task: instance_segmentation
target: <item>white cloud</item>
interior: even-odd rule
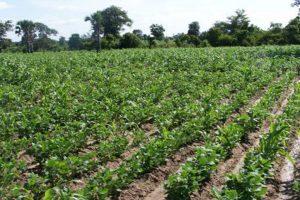
[[[2,9],[6,9],[12,7],[11,5],[6,2],[2,1],[0,1],[0,11]]]

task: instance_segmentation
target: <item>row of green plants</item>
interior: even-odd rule
[[[143,174],[149,172],[156,167],[164,163],[166,159],[181,147],[189,143],[203,138],[201,132],[209,130],[221,120],[221,121],[225,119],[236,109],[245,104],[248,100],[258,88],[251,84],[245,91],[241,91],[238,95],[243,98],[238,98],[232,101],[229,105],[212,110],[214,113],[217,109],[218,116],[217,114],[214,121],[209,120],[211,113],[204,114],[193,120],[186,123],[183,128],[174,130],[171,132],[165,131],[162,138],[149,143],[138,152],[131,158],[127,160],[117,169],[105,169],[92,178],[83,190],[79,191],[79,194],[82,194],[88,198],[104,198],[111,195],[116,195],[118,191],[126,186]]]
[[[68,180],[69,178],[76,177],[77,174],[78,176],[79,168],[75,168],[78,167],[85,167],[85,171],[89,171],[87,169],[92,167],[93,166],[97,166],[97,164],[95,161],[92,166],[91,164],[90,163],[85,160],[78,160],[78,157],[73,156],[73,157],[68,158],[71,160],[67,160],[64,162],[56,162],[56,160],[46,163],[47,164],[44,170],[45,171],[47,172],[48,177],[50,177],[52,182],[56,182],[56,183]],[[249,94],[248,94],[250,97],[250,92],[254,92],[270,81],[272,77],[270,75],[269,77],[265,77],[265,79],[259,79],[259,81],[255,82],[255,85],[248,85],[247,89]],[[241,104],[245,101],[245,96],[246,92],[241,94],[237,97],[236,103],[230,106],[237,106],[235,107],[227,107],[231,109],[231,111],[237,108]],[[216,105],[217,103],[218,102],[214,103],[213,98],[211,98],[210,104]],[[84,159],[88,159],[93,161],[92,157],[85,156]],[[156,139],[155,141],[154,139],[151,144],[155,144]],[[39,191],[43,191],[43,188],[40,187]],[[149,157],[148,160],[152,159],[154,157]],[[221,91],[218,95],[222,95]],[[161,137],[157,139],[160,141]],[[156,165],[154,166],[156,166],[160,163],[156,163]],[[219,107],[221,108],[224,106],[223,105]],[[118,147],[116,150],[120,150]],[[88,167],[86,164],[90,164]],[[211,113],[215,112],[216,111],[212,111]],[[221,109],[216,110],[221,111]],[[228,111],[227,115],[230,112]],[[113,152],[109,152],[110,154]],[[93,154],[92,152],[91,155]],[[84,162],[79,162],[82,161]],[[59,178],[60,180],[57,179]]]
[[[300,99],[300,84],[297,84],[295,93],[288,103],[287,107],[283,114],[277,117],[271,126],[270,131],[263,136],[260,141],[260,145],[247,153],[244,163],[243,169],[237,174],[230,174],[224,188],[219,192],[215,191],[215,196],[219,199],[250,199],[263,199],[266,193],[267,193],[266,180],[272,176],[271,168],[273,167],[274,162],[278,157],[278,155],[286,156],[291,159],[286,151],[287,143],[293,129],[299,129],[299,125],[297,125],[300,115],[300,109],[299,105]]]
[[[118,168],[114,170],[107,168],[103,170],[94,177],[83,190],[71,195],[82,195],[89,199],[96,198],[105,198],[110,195],[116,194],[118,190],[124,187],[143,174],[150,171],[157,166],[164,163],[165,159],[172,154],[183,145],[196,140],[198,140],[203,136],[200,134],[201,128],[196,131],[193,135],[190,134],[191,128],[195,129],[195,123],[199,124],[199,121],[193,121],[194,123],[189,125],[187,123],[184,127],[190,129],[185,132],[179,133],[185,129],[175,129],[179,132],[167,132],[167,129],[163,132],[161,137],[151,141],[143,147],[141,147],[141,150],[127,160]],[[248,85],[248,90],[239,92],[240,98],[236,99],[236,102],[227,106],[228,111],[224,115],[228,116],[231,112],[247,101],[253,93],[259,89],[258,85]],[[221,109],[224,106],[220,106],[215,109],[222,113],[223,113]],[[65,195],[70,195],[68,189],[66,188]],[[210,124],[206,129],[209,129],[214,125]],[[202,118],[202,128],[204,125],[204,118]],[[223,117],[220,115],[219,120]],[[248,97],[244,97],[247,93]],[[104,188],[100,186],[105,185]],[[215,120],[214,124],[216,124]]]
[[[10,166],[20,165],[20,169],[15,171],[26,171],[25,167],[23,163],[19,164],[16,156],[20,150],[26,149],[27,154],[34,156],[40,164],[43,171],[39,174],[45,175],[48,182],[56,183],[59,180],[68,180],[67,178],[90,170],[100,162],[95,162],[95,153],[103,163],[109,160],[101,156],[105,154],[102,147],[104,147],[106,151],[110,151],[113,147],[118,146],[123,148],[116,148],[116,153],[110,152],[109,159],[114,158],[114,154],[117,156],[125,150],[127,141],[123,140],[123,133],[115,136],[113,133],[126,130],[126,126],[117,127],[117,125],[113,125],[113,130],[108,133],[106,127],[100,125],[94,126],[90,128],[78,120],[74,123],[58,124],[54,124],[55,126],[51,132],[39,132],[29,137],[23,137],[8,141],[3,144],[2,153],[4,162],[10,161]],[[198,74],[193,74],[193,77],[186,72],[179,71],[180,75],[173,76],[169,75],[170,78],[158,85],[159,87],[166,83],[169,87],[176,88],[174,90],[185,94],[184,87],[188,87],[189,93],[183,97],[176,93],[173,100],[172,96],[167,99],[157,103],[159,108],[150,110],[149,102],[146,106],[140,106],[136,105],[130,111],[138,112],[140,113],[145,112],[145,108],[149,108],[148,112],[157,113],[155,116],[158,126],[169,129],[175,124],[177,120],[171,119],[175,116],[182,121],[188,119],[189,112],[194,115],[201,113],[190,112],[197,110],[201,111],[200,107],[203,107],[203,104],[189,104],[190,101],[194,101],[190,94],[197,98],[205,92],[206,97],[203,98],[205,105],[212,104],[213,99],[229,98],[230,90],[238,90],[243,88],[230,80],[234,78],[245,78],[242,70],[246,69],[237,67],[240,62],[229,63],[235,67],[227,68],[223,72],[219,69],[215,72],[208,68],[198,72]],[[22,85],[23,90],[36,89],[31,87],[31,84],[35,84],[40,73],[45,85],[44,89],[47,94],[47,77],[43,77],[44,71],[39,71],[40,68],[33,70],[25,65],[26,70],[14,67],[16,63],[8,65],[14,73],[18,74],[20,72],[25,73],[28,69],[32,70],[30,76],[35,77],[28,85],[24,79],[18,80],[27,84]],[[102,140],[103,142],[99,144],[98,151],[81,157],[76,156],[78,149],[84,146],[87,137],[92,135],[89,134],[92,133],[96,140]],[[14,124],[10,117],[3,117],[4,121],[4,134],[6,130],[14,133],[17,126],[10,130],[6,129]],[[20,103],[23,99],[12,99],[8,96],[5,103],[4,109],[8,108],[11,102],[15,103],[20,102],[19,106],[24,106]],[[89,106],[83,110],[86,112],[93,111],[100,106]],[[195,81],[194,86],[190,80],[187,86],[187,79],[199,77],[199,81]],[[262,68],[257,75],[253,77],[253,81],[267,70]],[[43,110],[47,108],[48,104],[37,105],[33,102],[35,107],[34,112],[39,105]],[[116,138],[111,141],[117,141],[107,144],[105,140],[112,136]],[[44,65],[48,68],[43,59],[35,61],[36,63]],[[64,97],[68,89],[61,89],[55,92],[61,92]],[[79,73],[77,68],[65,72]],[[11,83],[6,85],[13,85],[16,83],[5,79],[2,81]],[[57,98],[50,99],[51,103],[55,100],[54,104],[57,104]],[[17,115],[27,113],[22,110],[17,112]],[[54,60],[54,65],[60,67],[60,63]],[[199,84],[206,84],[201,88],[195,86]],[[183,85],[174,85],[174,80]],[[66,109],[64,113],[68,111],[72,113],[73,110]],[[169,76],[164,72],[164,79]],[[76,103],[74,107],[75,111],[78,110]],[[29,111],[29,114],[34,116],[36,114]],[[21,175],[16,174],[12,180]],[[208,63],[217,64],[213,60]],[[26,121],[31,119],[25,115]],[[71,85],[76,83],[66,81]],[[227,88],[221,87],[227,83]],[[39,117],[41,121],[48,120]],[[21,131],[25,128],[19,129],[18,128],[17,132]],[[55,77],[61,78],[56,73]],[[76,80],[75,75],[71,80]],[[80,89],[81,85],[75,85]],[[222,88],[222,92],[216,88]],[[145,99],[151,102],[155,100]],[[5,112],[5,116],[11,113]],[[80,127],[80,130],[76,131],[77,127]],[[113,108],[111,113],[116,112]],[[34,128],[35,123],[31,124]],[[4,77],[8,79],[9,75]],[[82,106],[82,101],[80,105],[80,109]],[[147,72],[142,68],[143,72]],[[84,77],[80,77],[80,81]],[[50,107],[56,108],[54,105]],[[29,105],[31,110],[32,105]],[[15,74],[12,78],[14,80]],[[104,116],[100,113],[102,118]],[[60,119],[64,121],[67,119]],[[50,74],[51,80],[53,79]],[[176,112],[173,111],[177,108]],[[4,60],[10,62],[10,60]],[[161,89],[165,89],[163,86]],[[12,107],[10,111],[14,109]],[[6,119],[8,123],[5,123]],[[123,71],[121,74],[124,75]]]
[[[189,199],[191,193],[197,190],[204,181],[208,180],[213,171],[215,171],[220,161],[229,157],[233,148],[241,142],[245,142],[248,134],[258,129],[265,118],[266,119],[270,114],[271,108],[272,108],[282,92],[286,89],[288,85],[295,76],[294,72],[287,74],[279,81],[271,85],[258,104],[251,108],[248,112],[239,114],[233,121],[218,129],[215,134],[216,138],[213,140],[208,136],[204,146],[197,149],[194,158],[192,158],[183,165],[177,173],[170,176],[169,177],[165,184],[165,188],[167,192],[167,199]]]
[[[45,190],[57,186],[69,192],[68,182],[83,176],[92,176],[86,188],[75,193],[89,194],[98,197],[101,192],[97,187],[102,187],[105,195],[115,194],[118,189],[127,185],[139,176],[151,170],[162,163],[183,145],[203,138],[201,131],[206,130],[223,121],[235,110],[247,102],[254,92],[261,89],[277,76],[285,73],[299,63],[293,52],[298,48],[294,47],[263,47],[261,48],[175,49],[137,50],[128,50],[105,52],[100,55],[89,52],[39,53],[34,55],[14,54],[6,54],[0,55],[0,184],[0,197],[15,198],[19,196],[38,198],[44,195]],[[124,151],[130,150],[135,145],[141,149],[116,170],[103,169],[95,178],[91,175],[96,168],[105,166],[108,161],[116,160]],[[138,173],[125,179],[119,177],[113,186],[103,187],[96,181],[104,179],[111,174],[120,176],[133,173],[135,169]],[[155,136],[148,136],[141,126],[146,123],[152,123],[159,131]],[[82,155],[80,151],[88,147],[87,141],[90,138],[96,142],[92,152]],[[34,162],[29,164],[19,157],[20,151],[26,155],[32,157]],[[132,171],[127,172],[126,167],[132,167]],[[32,170],[32,164],[38,164]],[[128,141],[133,138],[133,143]],[[152,159],[157,156],[158,160]]]
[[[46,166],[45,170],[49,171],[53,174],[55,174],[55,177],[52,177],[52,180],[60,179],[60,182],[70,180],[73,176],[77,176],[84,173],[92,170],[96,167],[107,162],[108,161],[112,161],[125,151],[131,147],[125,146],[128,144],[126,139],[122,136],[118,135],[113,135],[110,142],[105,141],[101,142],[97,147],[95,152],[88,153],[87,155],[79,156],[79,157],[71,155],[73,156],[64,157],[64,160],[55,157],[46,161]],[[185,114],[181,111],[193,113],[193,115],[200,115],[206,112],[206,110],[211,109],[210,107],[215,107],[215,105],[219,104],[220,100],[227,95],[228,91],[218,85],[211,87],[213,86],[204,87],[206,97],[202,104],[192,104],[186,105],[186,111],[182,110],[179,108],[178,112],[182,112],[180,116],[182,121],[190,121],[184,117]],[[229,76],[226,80],[223,80],[221,74],[218,74],[210,80],[216,80],[217,76],[219,77],[217,81],[225,83],[230,87],[233,82],[229,80],[234,77],[237,78],[236,74],[233,71]],[[259,88],[263,85],[267,84],[272,77],[270,77],[263,79],[255,80],[254,84]],[[246,84],[242,84],[242,79],[240,85],[237,91],[240,92],[244,90],[244,87],[247,91]],[[181,121],[177,126],[175,126],[171,129],[164,127],[164,129],[168,129],[168,131],[179,128],[182,123]],[[156,135],[156,137],[152,138],[154,140],[159,139],[160,135]],[[235,92],[229,98],[235,99]],[[238,98],[244,98],[241,94]],[[139,145],[145,144],[140,142]],[[238,107],[238,104],[234,105]],[[52,182],[58,182],[57,180]],[[253,74],[255,73],[253,70]],[[255,91],[254,89],[251,91]]]

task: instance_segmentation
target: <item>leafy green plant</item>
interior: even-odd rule
[[[295,57],[296,46],[287,47],[259,47],[253,48],[163,49],[147,50],[137,49],[101,52],[101,56],[92,52],[53,52],[28,54],[0,54],[0,199],[13,199],[19,197],[41,199],[49,188],[60,188],[64,196],[79,194],[94,199],[113,195],[143,174],[162,164],[181,147],[198,140],[204,140],[204,132],[209,135],[211,129],[223,123],[231,113],[237,110],[248,101],[255,92],[262,89],[276,77],[295,70],[294,66],[299,66],[299,59]],[[119,167],[113,170],[105,167],[108,162],[118,159],[133,147],[139,148],[133,155],[126,158]],[[78,191],[70,191],[69,182],[89,176],[86,187]],[[227,152],[238,138],[227,133],[227,138],[220,139],[228,142]],[[142,128],[147,123],[159,131],[154,134]],[[255,122],[256,116],[243,120]],[[238,132],[240,128],[232,126],[232,130]],[[218,135],[206,138],[215,139]],[[235,121],[237,125],[243,121]]]
[[[228,180],[223,190],[220,192],[214,191],[216,198],[221,199],[227,199],[232,197],[232,194],[235,194],[235,199],[263,199],[267,191],[266,183],[266,179],[271,176],[270,170],[273,166],[273,162],[275,161],[278,154],[286,155],[285,148],[287,144],[287,140],[290,132],[292,128],[297,122],[299,116],[300,110],[298,105],[300,97],[300,87],[299,83],[296,87],[296,92],[290,100],[286,109],[283,114],[277,117],[275,122],[271,126],[269,133],[265,134],[260,141],[260,145],[258,147],[247,153],[244,163],[244,168],[237,174],[232,174],[228,176]]]

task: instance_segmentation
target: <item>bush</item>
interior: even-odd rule
[[[106,35],[108,36],[103,37],[101,41],[101,45],[103,49],[115,49],[120,47],[120,39],[117,37],[111,34]]]
[[[211,47],[211,46],[208,40],[204,39],[206,40],[204,40],[200,43],[200,47]]]
[[[125,34],[124,34],[120,41],[120,47],[123,48],[137,48],[142,46],[142,42],[140,38],[136,35],[132,33],[127,33]]]

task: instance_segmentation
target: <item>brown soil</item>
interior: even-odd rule
[[[194,144],[181,149],[181,150],[169,159],[166,160],[166,164],[163,165],[157,168],[150,173],[146,174],[138,180],[130,185],[127,189],[123,190],[117,198],[118,199],[125,200],[129,200],[144,199],[149,193],[153,191],[167,178],[169,174],[179,169],[180,165],[180,164],[184,163],[187,159],[189,157],[194,154],[194,151],[196,147],[203,145],[203,143],[194,143]]]
[[[253,133],[249,134],[248,139],[248,144],[241,144],[234,148],[232,152],[232,156],[225,161],[219,164],[218,168],[211,177],[209,182],[207,182],[201,190],[192,194],[191,198],[194,200],[199,199],[204,200],[209,199],[213,199],[211,192],[213,188],[220,190],[226,181],[226,174],[231,173],[238,173],[242,168],[244,164],[244,160],[247,152],[250,148],[254,148],[260,145],[259,144],[261,133],[265,133],[269,132],[270,124],[271,126],[271,121],[268,119],[264,121],[262,126],[260,130]],[[286,107],[289,99],[294,93],[294,89],[295,88],[291,87],[280,96],[282,97],[278,100],[279,104],[276,105],[272,111],[272,114],[275,116],[281,115]]]
[[[300,137],[296,135],[291,139],[291,141],[289,147],[289,154],[293,159],[296,163],[293,163],[288,159],[284,157],[280,157],[280,158],[275,165],[273,170],[275,174],[273,179],[269,180],[268,189],[268,193],[265,199],[268,200],[278,199],[279,200],[295,200],[300,199],[299,194],[295,194],[297,193],[292,189],[293,184],[295,180],[300,180]]]
[[[165,199],[165,191],[163,186],[164,182],[168,177],[171,174],[175,172],[179,169],[181,164],[185,163],[188,158],[193,156],[194,154],[195,147],[202,145],[195,143],[191,145],[183,148],[164,165],[159,167],[150,173],[144,176],[133,183],[126,189],[121,192],[117,199],[124,200],[134,200],[138,199],[155,200],[160,200]],[[267,89],[267,87],[260,91],[249,101],[248,105],[244,106],[230,116],[222,126],[224,126],[232,121],[238,114],[242,112],[246,112],[249,108],[258,103],[262,95]],[[219,127],[215,127],[213,131],[214,131]]]
[[[159,131],[157,127],[154,127],[156,126],[152,123],[148,123],[150,122],[143,124],[141,125],[141,129],[145,131],[147,137],[148,137],[159,134]]]
[[[29,172],[37,170],[39,167],[40,169],[40,164],[36,162],[35,158],[27,153],[24,149],[23,151],[21,151],[17,154],[17,158],[19,162],[24,162],[27,167],[27,169],[22,173],[21,173],[16,182],[22,184],[20,185],[24,185],[26,183],[29,176]]]
[[[137,147],[131,147],[133,143],[133,138],[129,135],[131,134],[125,134],[128,139],[129,143],[128,145],[129,149],[123,153],[120,157],[112,161],[108,161],[105,166],[107,168],[114,169],[118,168],[121,164],[139,150],[139,148]],[[76,191],[81,189],[84,188],[89,178],[94,176],[105,168],[101,164],[97,169],[90,173],[84,175],[84,176],[74,180],[70,181],[69,187],[72,191]],[[158,128],[153,124],[149,122],[141,125],[141,129],[145,131],[145,133],[149,140],[151,136],[158,134],[159,132]],[[97,144],[98,143],[92,140],[90,141],[92,142],[87,142],[88,146],[82,150],[81,149],[81,154],[88,153],[96,150],[96,148],[95,144]]]

